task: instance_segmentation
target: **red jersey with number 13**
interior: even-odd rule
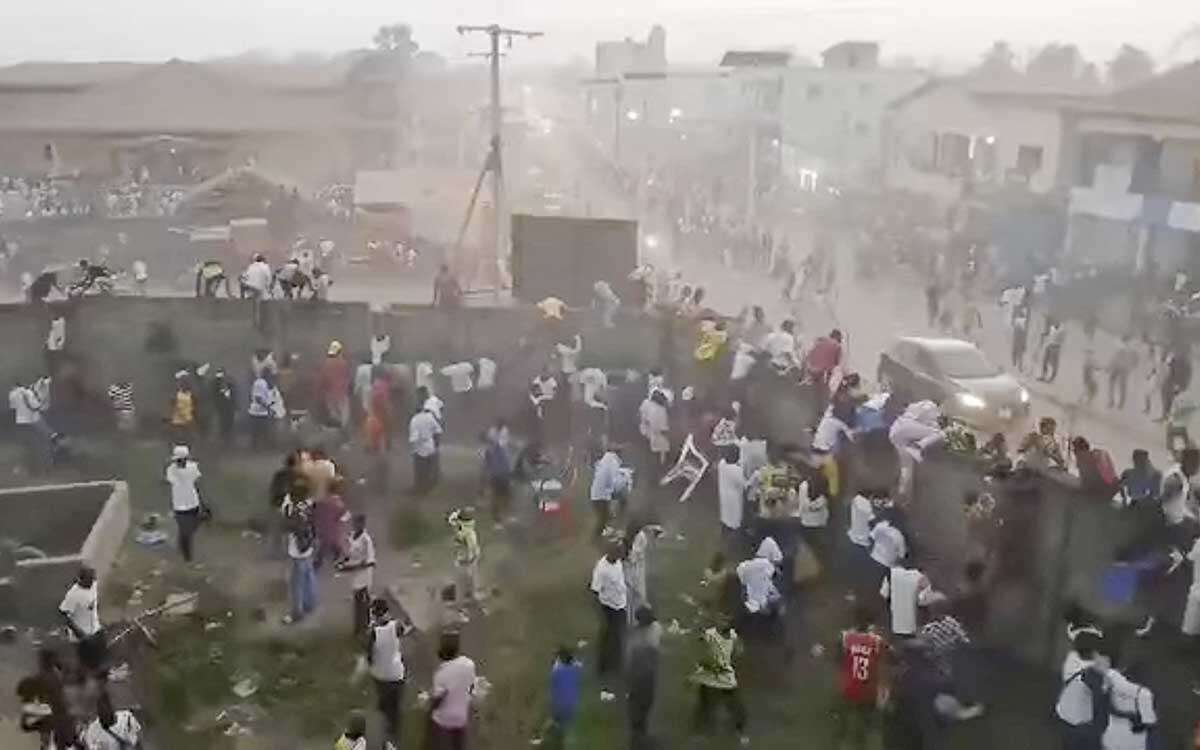
[[[880,661],[882,653],[883,637],[871,632],[847,631],[842,634],[842,644],[843,658],[841,676],[841,682],[843,698],[851,703],[874,703],[877,698],[877,687]]]

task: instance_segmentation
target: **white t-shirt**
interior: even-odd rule
[[[1137,716],[1143,724],[1152,725],[1157,723],[1157,719],[1152,692],[1147,688],[1131,681],[1115,670],[1110,670],[1105,676],[1112,707],[1121,714]],[[1119,715],[1115,712],[1110,715],[1109,722],[1102,739],[1103,750],[1146,750],[1148,732],[1134,732],[1131,719]]]
[[[85,589],[77,583],[72,585],[64,597],[58,610],[66,615],[85,636],[91,636],[100,631],[100,623],[98,613],[98,583],[94,582],[91,587]]]
[[[381,363],[385,355],[390,351],[391,345],[390,335],[384,334],[381,336],[376,336],[372,338],[369,345],[371,354],[372,364],[377,365]]]
[[[453,729],[465,727],[468,723],[470,705],[476,677],[476,665],[470,658],[461,655],[456,658],[439,665],[434,674],[431,695],[435,697],[444,696],[440,704],[432,711],[432,718],[440,727]]]
[[[778,596],[773,581],[776,570],[775,565],[768,560],[760,557],[744,561],[738,565],[736,570],[738,578],[745,590],[745,606],[748,612],[755,613],[767,608],[770,601]]]
[[[1193,571],[1192,582],[1189,591],[1189,596],[1195,596],[1200,595],[1200,538],[1197,538],[1186,557],[1193,565]]]
[[[824,528],[828,524],[830,512],[827,498],[823,496],[810,497],[808,482],[803,482],[798,489],[799,511],[799,517],[802,526],[809,528]]]
[[[442,429],[440,423],[436,417],[428,411],[422,411],[413,416],[410,421],[409,434],[410,449],[416,456],[427,457],[433,456],[437,451],[436,437],[442,433]]]
[[[608,387],[608,381],[606,373],[599,368],[589,367],[579,372],[578,379],[583,392],[583,401],[587,406],[597,406],[596,395]]]
[[[1061,686],[1054,713],[1063,721],[1071,726],[1078,726],[1090,723],[1093,718],[1093,702],[1090,688],[1079,675],[1083,670],[1094,666],[1094,661],[1082,659],[1073,649],[1065,657],[1061,671]]]
[[[840,446],[843,439],[848,441],[853,439],[852,431],[846,423],[832,414],[831,410],[827,410],[819,423],[812,440],[812,446],[813,450],[829,453],[834,451]]]
[[[719,511],[720,521],[723,526],[730,529],[739,529],[742,525],[744,510],[744,493],[747,483],[740,463],[729,463],[723,459],[717,465],[719,499]]]
[[[481,357],[478,361],[478,375],[476,383],[477,388],[481,390],[486,390],[494,388],[496,383],[497,364],[492,359],[485,357]]]
[[[869,531],[869,538],[872,543],[871,558],[882,566],[890,568],[898,564],[901,559],[907,554],[906,541],[902,533],[887,521],[882,521]]]
[[[360,536],[351,535],[349,540],[347,561],[349,565],[372,564],[376,562],[375,550],[373,540],[368,532],[364,531]],[[353,589],[370,589],[373,583],[373,568],[369,566],[352,572],[351,584]]]
[[[578,363],[579,357],[582,351],[582,344],[579,336],[575,336],[571,346],[560,343],[555,346],[560,359],[560,368],[563,373],[569,375],[578,371]]]
[[[753,353],[753,349],[747,345],[742,344],[735,351],[732,363],[730,378],[732,380],[740,380],[745,378],[750,372],[756,360]]]
[[[422,405],[424,409],[431,413],[440,424],[444,422],[444,402],[437,396],[431,394]]]
[[[892,622],[892,632],[901,635],[912,635],[916,633],[918,619],[917,615],[921,582],[924,575],[918,570],[894,566],[889,572],[889,576],[884,579],[880,594],[889,600]]]
[[[10,408],[14,411],[16,424],[21,425],[34,424],[40,420],[39,401],[31,389],[23,386],[16,386],[9,392],[8,401]]]
[[[613,610],[624,610],[627,604],[627,590],[622,561],[609,562],[607,557],[601,557],[597,562],[594,568],[591,583],[591,589],[596,595],[601,605]]]
[[[140,739],[141,731],[141,726],[131,711],[127,710],[114,711],[114,724],[106,729],[102,727],[98,718],[93,720],[88,726],[83,735],[84,746],[89,750],[127,750],[136,746]]]
[[[557,393],[558,382],[556,378],[552,376],[543,377],[539,377],[534,378],[533,382],[537,387],[539,392],[543,398],[553,400]]]
[[[243,273],[242,280],[245,285],[262,293],[266,292],[272,284],[273,276],[270,266],[265,261],[257,261],[251,263]]]
[[[781,329],[773,332],[765,337],[763,344],[764,349],[770,357],[772,364],[779,369],[786,369],[796,364],[796,341],[793,335]]]
[[[200,500],[196,485],[202,475],[197,462],[188,459],[181,467],[176,461],[172,461],[166,468],[165,477],[171,488],[171,501],[173,511],[180,512],[194,510],[200,506]]]
[[[871,536],[870,520],[874,518],[874,509],[869,499],[860,494],[854,497],[850,505],[850,521],[846,536],[855,544],[862,547],[870,547],[872,543]]]
[[[401,652],[400,637],[397,621],[391,620],[383,625],[371,627],[374,640],[372,647],[371,660],[369,672],[374,679],[385,682],[402,681],[405,677],[406,671]]]
[[[415,387],[419,388],[423,387],[427,389],[430,394],[435,393],[435,385],[433,376],[434,372],[432,364],[426,361],[417,362],[415,369],[414,378]]]
[[[65,319],[61,317],[57,317],[52,320],[50,324],[46,342],[46,348],[50,351],[61,351],[64,349],[66,340],[66,326]]]
[[[451,389],[456,393],[461,393],[471,391],[473,386],[472,379],[474,372],[474,365],[468,361],[464,361],[445,366],[441,370],[441,374],[451,380]]]

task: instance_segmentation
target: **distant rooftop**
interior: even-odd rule
[[[720,63],[721,67],[786,67],[792,59],[792,53],[787,51],[773,50],[732,50],[725,53]]]

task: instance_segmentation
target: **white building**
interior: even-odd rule
[[[878,44],[863,42],[844,42],[825,50],[822,66],[794,66],[784,70],[779,114],[783,146],[782,166],[794,180],[801,171],[836,175],[842,179],[865,177],[878,171],[882,164],[882,123],[889,104],[916,89],[928,80],[928,75],[921,70],[880,67]]]
[[[1194,279],[1200,278],[1200,60],[1120,91],[1105,99],[1069,107],[1067,123],[1072,146],[1067,171],[1070,193],[1068,234],[1065,250],[1069,259],[1102,267],[1125,266],[1145,269],[1149,263],[1161,273],[1183,269]]]
[[[885,183],[888,188],[926,195],[942,206],[952,206],[968,195],[986,193],[1004,186],[1022,185],[1035,194],[1049,194],[1060,185],[1060,155],[1064,144],[1063,106],[1086,99],[1074,94],[1027,87],[1022,90],[985,87],[972,79],[933,80],[889,105],[884,134]]]

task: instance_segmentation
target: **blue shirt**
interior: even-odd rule
[[[569,721],[574,717],[580,700],[582,677],[582,669],[579,662],[564,663],[556,660],[551,672],[550,681],[550,691],[551,717],[557,722]]]

